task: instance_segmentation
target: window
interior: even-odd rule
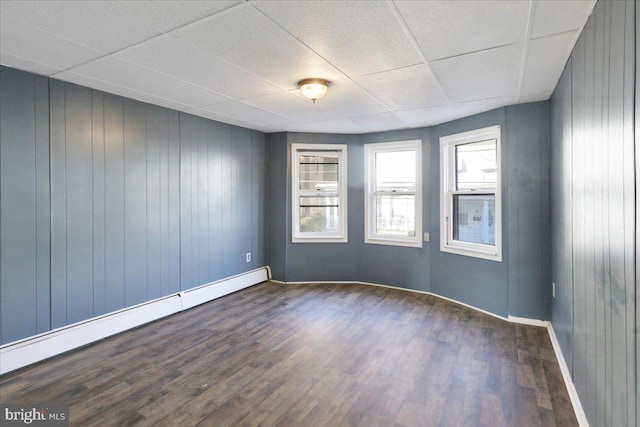
[[[500,125],[448,136],[440,138],[441,172],[441,251],[476,257],[498,261],[502,261],[501,228],[501,184],[500,161]]]
[[[292,144],[292,242],[347,242],[347,172],[347,145],[331,144],[327,145],[309,144]]]
[[[365,226],[366,230],[365,243],[418,247],[422,247],[422,231],[421,140],[410,141],[373,144],[365,144],[365,201],[366,209]]]

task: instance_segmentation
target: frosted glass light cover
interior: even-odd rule
[[[319,99],[324,96],[327,91],[328,85],[328,81],[321,79],[306,79],[299,82],[299,86],[302,93],[305,97],[311,100],[315,103]]]

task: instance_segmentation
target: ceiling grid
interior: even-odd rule
[[[429,126],[511,104],[544,100],[550,98],[570,53],[595,4],[595,0],[461,1],[286,1],[270,0],[178,1],[128,1],[116,0],[88,1],[0,0],[0,64],[5,65],[188,113],[265,132],[290,131],[340,133],[359,133]],[[328,93],[314,105],[300,94],[296,82],[313,76],[331,81]]]

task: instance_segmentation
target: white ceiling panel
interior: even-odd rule
[[[342,133],[353,134],[366,132],[367,130],[349,119],[345,118],[341,118],[337,119],[332,119],[328,120],[304,123],[304,124],[291,125],[287,126],[287,131],[298,132],[330,133]]]
[[[505,105],[510,105],[515,103],[515,97],[508,95],[510,96],[499,97],[474,101],[459,103],[453,106],[453,110],[458,118],[477,114],[495,109]]]
[[[529,14],[529,1],[395,1],[397,7],[427,59],[430,61],[525,41]]]
[[[279,92],[278,88],[253,75],[246,71],[230,64],[204,51],[186,43],[170,35],[163,35],[137,45],[131,48],[120,51],[115,56],[194,84],[208,90],[224,94],[230,97],[240,99]]]
[[[422,64],[400,69],[359,77],[354,80],[391,109],[411,109],[435,106],[447,104],[447,100],[440,86],[426,65]]]
[[[593,8],[595,1],[587,0],[537,0],[535,6],[531,37],[536,38],[568,31],[581,29]]]
[[[66,69],[102,56],[101,52],[82,46],[70,41],[36,29],[31,28],[7,19],[3,15],[1,19],[0,32],[0,50],[5,53],[27,59],[33,59],[57,71]]]
[[[341,80],[331,84],[326,95],[316,102],[319,106],[330,111],[336,117],[342,116],[343,117],[360,116],[387,111],[389,109],[367,92],[351,80]]]
[[[55,67],[25,58],[0,51],[0,64],[13,68],[24,70],[37,74],[47,76],[63,70]]]
[[[180,103],[192,106],[209,105],[228,101],[229,98],[214,93],[146,68],[124,61],[113,56],[108,56],[73,69],[74,74],[81,74],[89,77],[154,95]]]
[[[421,127],[435,125],[449,120],[455,117],[455,112],[451,107],[445,106],[441,106],[437,107],[431,107],[397,111],[395,113],[401,120],[404,123],[409,127]]]
[[[56,79],[76,84],[117,95],[152,104],[180,111],[186,110],[189,106],[176,102],[132,89],[124,87],[108,82],[103,81],[79,74],[75,74],[71,72],[65,72],[56,76]]]
[[[265,127],[276,127],[294,123],[293,120],[283,116],[257,108],[253,106],[237,101],[234,101],[210,106],[204,106],[199,109],[235,118],[239,120],[251,123],[255,123],[260,126]]]
[[[233,117],[227,116],[198,108],[189,108],[184,112],[194,115],[206,118],[220,122],[242,127],[249,128],[265,132],[272,132],[277,131],[277,127],[272,128],[272,127],[259,126],[252,123],[237,119]]]
[[[281,1],[260,1],[252,4],[257,8],[335,66],[351,77],[419,64],[422,60],[387,2],[347,1],[321,1],[287,2],[284,8]]]
[[[157,30],[142,24],[128,15],[104,2],[96,1],[1,1],[0,6],[0,11],[4,18],[10,19],[20,24],[36,28],[91,48],[107,53],[115,51],[147,39],[157,34]]]
[[[351,120],[369,132],[381,131],[389,129],[401,129],[408,126],[402,121],[392,112],[384,112],[365,116],[354,117],[350,117]]]
[[[540,101],[548,100],[553,93],[553,89],[549,90],[537,92],[527,93],[522,93],[518,99],[518,103],[524,103]]]
[[[179,2],[162,0],[128,0],[126,1],[108,1],[111,5],[116,7],[138,20],[159,31],[166,32],[214,14],[240,3],[240,0],[230,1],[219,0],[213,1],[194,1],[184,0]]]
[[[317,121],[332,118],[336,115],[319,104],[314,104],[310,101],[297,96],[293,93],[287,92],[282,92],[274,94],[242,100],[243,102],[261,109],[276,113],[296,121]]]
[[[536,92],[552,90],[559,79],[562,72],[564,63],[568,57],[576,36],[575,32],[564,32],[556,35],[533,40],[529,44],[522,88],[522,92]]]
[[[445,1],[354,1],[273,1],[122,0],[22,1],[0,0],[0,61],[2,65],[58,78],[104,91],[244,127],[269,132],[281,131],[359,133],[432,125],[508,105],[548,99],[556,85],[568,55],[595,4],[595,0]],[[309,77],[325,78],[331,82],[327,94],[315,104],[302,97],[296,82]]]
[[[456,57],[438,61],[432,63],[433,70],[447,93],[453,101],[461,102],[494,98],[516,93],[518,84],[524,44],[518,44]]]
[[[345,78],[342,73],[247,3],[243,4],[171,33],[177,37],[234,64],[252,72],[285,90],[296,88],[299,80],[310,77],[320,77],[333,81]]]

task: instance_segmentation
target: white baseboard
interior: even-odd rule
[[[589,424],[582,406],[576,389],[574,384],[567,364],[558,341],[552,324],[550,321],[547,328],[554,351],[559,364],[566,387],[580,427],[589,427]]]
[[[295,282],[284,282],[271,279],[272,282],[283,284],[357,284],[387,288],[429,295],[455,303],[503,320],[510,321],[509,319],[491,312],[485,310],[459,301],[454,299],[443,296],[439,294],[427,291],[423,291],[409,288],[405,288],[397,286],[358,281],[317,281]]]
[[[549,321],[539,320],[538,319],[518,317],[509,315],[507,319],[509,322],[527,325],[547,328],[550,323]]]
[[[220,297],[268,280],[268,269],[264,267],[252,271],[201,286],[124,309],[14,342],[0,346],[0,376],[7,373],[124,331],[199,305]]]

